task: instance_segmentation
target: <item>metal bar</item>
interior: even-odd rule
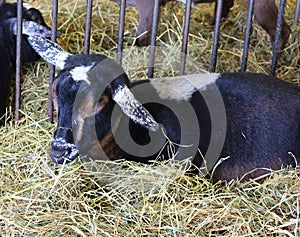
[[[297,25],[299,21],[300,11],[300,0],[297,0],[296,5],[295,13],[294,18],[292,29],[293,33],[292,34],[292,41],[295,42],[296,40],[296,31]]]
[[[245,72],[247,67],[248,55],[250,41],[250,37],[252,25],[253,15],[254,4],[254,0],[250,0],[249,3],[248,9],[248,13],[246,29],[244,45],[242,58],[241,69],[242,72]]]
[[[222,10],[223,0],[217,0],[216,4],[217,4],[216,16],[216,20],[214,34],[213,45],[212,50],[212,54],[210,68],[210,72],[215,72],[217,60],[218,46],[219,40],[220,26],[221,16]]]
[[[20,98],[20,94],[21,86],[20,88],[21,74],[21,63],[22,65],[21,57],[21,53],[22,29],[22,14],[23,2],[22,0],[18,0],[17,3],[17,29],[16,48],[16,73],[15,98],[15,125],[16,123],[16,126],[19,121]]]
[[[152,28],[151,35],[150,50],[148,72],[148,78],[153,78],[154,71],[155,55],[156,37],[158,21],[159,11],[159,0],[154,0],[153,17]]]
[[[122,57],[123,45],[124,33],[125,15],[126,11],[125,10],[126,4],[126,0],[121,0],[120,3],[119,21],[118,32],[118,37],[117,54],[116,59],[117,63],[121,65],[122,63]]]
[[[188,37],[190,25],[191,4],[192,2],[191,0],[187,0],[186,5],[185,16],[184,23],[183,36],[181,54],[180,69],[179,73],[180,75],[184,75],[185,71],[186,61],[187,49],[188,41]]]
[[[271,75],[275,75],[275,72],[278,58],[279,44],[281,33],[282,24],[283,20],[284,9],[285,9],[286,0],[280,0],[280,4],[278,13],[276,31],[275,40],[273,50],[273,54],[272,61],[271,65],[270,72]]]
[[[86,20],[85,29],[84,46],[84,54],[89,54],[90,46],[91,29],[92,13],[92,8],[93,0],[86,0]]]
[[[54,65],[50,65],[50,77],[49,81],[48,98],[48,111],[49,119],[50,123],[53,123],[53,106],[52,87],[55,76],[55,67]],[[57,23],[58,5],[58,0],[52,0],[52,19],[51,36],[51,40],[55,42],[56,41],[57,31]]]

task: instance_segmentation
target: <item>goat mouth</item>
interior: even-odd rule
[[[67,142],[63,139],[53,139],[51,143],[51,145],[50,156],[53,162],[57,164],[69,163],[70,162],[77,158],[79,154],[78,150],[75,144],[69,143]]]

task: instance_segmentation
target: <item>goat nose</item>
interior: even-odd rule
[[[54,138],[51,143],[50,155],[53,162],[59,164],[63,164],[61,163],[68,162],[66,163],[73,161],[78,155],[78,150],[76,146],[73,141],[73,137],[71,128],[61,127],[57,127],[59,128],[55,131]]]
[[[50,151],[50,155],[53,162],[59,164],[61,164],[65,162],[67,163],[73,161],[78,155],[79,154],[76,145],[68,142],[63,139],[53,139],[50,146],[51,147]]]

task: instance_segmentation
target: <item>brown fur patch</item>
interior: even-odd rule
[[[111,160],[115,160],[122,159],[123,157],[123,153],[117,145],[113,136],[113,134],[111,130],[99,143],[102,148],[104,152],[110,159]]]
[[[88,116],[94,116],[100,112],[102,111],[102,110],[106,105],[109,101],[109,98],[106,96],[101,96],[101,102],[96,104],[95,108],[94,109],[90,115]]]
[[[121,114],[117,119],[112,128],[101,140],[97,140],[96,136],[90,143],[89,146],[88,156],[95,158],[101,156],[101,152],[103,151],[107,157],[111,160],[117,160],[123,158],[123,153],[116,143],[113,135],[120,123]],[[77,123],[76,130],[74,134],[74,138],[77,143],[82,142],[84,131],[83,132],[84,124],[89,117],[95,116],[104,109],[106,105],[110,102],[110,98],[106,96],[101,96],[101,100],[92,108],[90,107],[94,104],[92,94],[85,96],[85,102],[87,103],[82,103],[80,108],[78,110]]]
[[[114,140],[113,132],[115,132],[119,125],[121,118],[121,114],[112,128],[112,129],[103,139],[99,141],[99,143],[105,153],[110,159],[111,160],[116,160],[124,158],[123,155],[123,153],[116,143],[115,138]]]
[[[91,116],[91,114],[95,112],[94,105],[94,96],[93,96],[90,91],[85,97],[84,99],[85,100],[80,103],[80,107],[78,109],[78,113],[76,117],[77,126],[76,127],[73,131],[74,140],[78,143],[81,142],[83,135],[83,130],[85,119],[90,116]]]

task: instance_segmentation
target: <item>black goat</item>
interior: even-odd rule
[[[103,55],[72,55],[66,52],[56,44],[39,36],[33,36],[28,39],[33,48],[47,61],[63,69],[58,75],[53,86],[54,100],[58,110],[58,125],[51,144],[51,158],[56,163],[62,163],[66,160],[72,161],[80,154],[96,159],[103,159],[107,157],[112,160],[124,158],[146,163],[160,155],[164,159],[173,153],[176,160],[194,156],[193,163],[200,167],[203,153],[210,171],[214,170],[212,175],[213,181],[240,178],[249,179],[289,165],[296,166],[300,160],[300,88],[274,77],[256,73],[227,73],[199,74],[180,77],[145,80],[130,84],[126,75],[120,66]],[[167,140],[171,146],[164,146]]]
[[[12,75],[15,71],[16,65],[16,43],[17,21],[17,3],[0,3],[0,68],[1,72],[0,79],[1,86],[0,87],[0,118],[4,115],[9,94],[9,90],[11,82]],[[41,14],[37,9],[33,8],[27,8],[23,7],[23,18],[22,29],[23,33],[22,40],[22,49],[21,54],[22,64],[37,61],[40,57],[31,47],[27,40],[27,35],[39,35],[47,37],[51,37],[51,32],[50,28],[46,25],[44,20]]]

